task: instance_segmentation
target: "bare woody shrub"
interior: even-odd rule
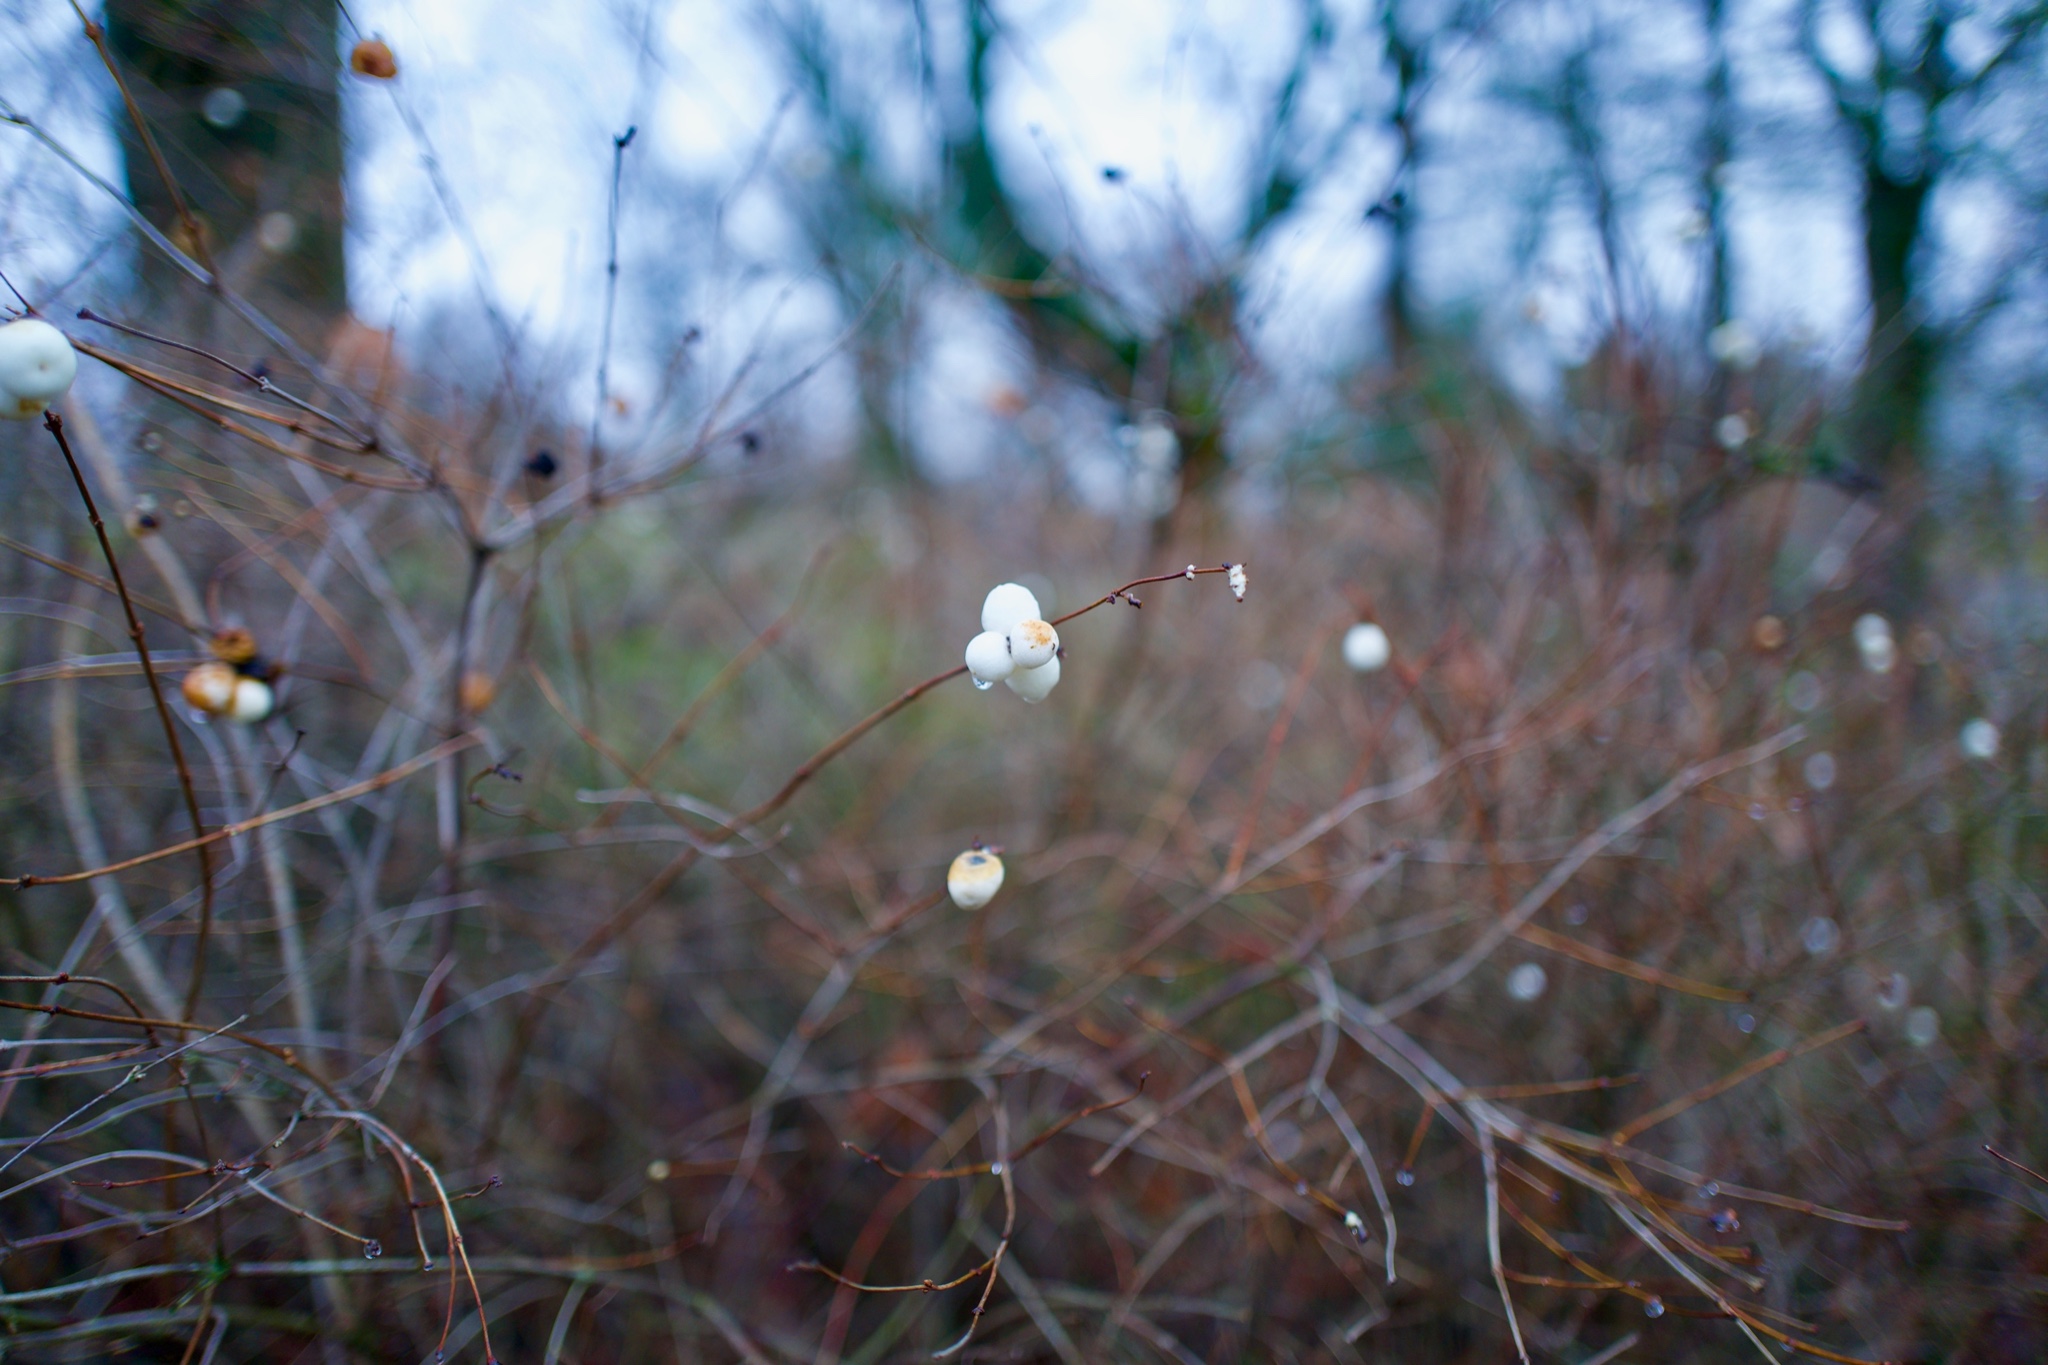
[[[101,310],[58,319],[94,377],[0,447],[21,508],[7,542],[7,1039],[0,1072],[0,1315],[19,1358],[321,1359],[1471,1359],[2023,1359],[2043,1341],[2042,842],[2039,661],[1995,623],[2028,605],[2027,583],[1956,547],[1910,618],[1866,597],[1910,513],[1802,481],[1669,467],[1687,391],[1620,412],[1602,450],[1473,403],[1411,413],[1421,477],[1310,481],[1265,504],[1215,489],[1155,525],[1100,517],[1058,490],[877,487],[759,440],[819,357],[758,388],[671,396],[689,418],[610,450],[537,384],[478,400],[347,335],[311,355],[161,233],[153,244],[242,329],[220,346]],[[960,657],[989,588],[1027,584],[1061,639],[1061,687],[1038,705],[970,687]],[[212,715],[183,679],[208,666],[269,687],[274,710]],[[1003,887],[974,910],[948,899],[947,868],[970,847],[1003,860]]]

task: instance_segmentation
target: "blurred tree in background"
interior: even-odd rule
[[[111,0],[106,9],[106,36],[169,178],[168,184],[135,122],[118,108],[114,113],[134,206],[190,256],[219,273],[223,283],[271,311],[303,339],[319,341],[348,304],[343,242],[345,206],[337,56],[338,5],[332,0]],[[145,280],[152,291],[172,295],[189,284],[172,266],[145,252]]]
[[[1943,316],[1934,299],[1934,281],[1941,268],[1931,205],[1944,186],[1978,173],[2020,177],[2012,187],[2023,201],[2039,201],[2047,188],[2004,154],[2014,121],[2036,124],[2048,109],[2041,104],[2040,41],[2048,6],[1866,1],[1824,8],[1818,0],[1802,0],[1801,25],[1803,48],[1828,85],[1859,179],[1862,256],[1869,303],[1865,356],[1851,402],[1851,457],[1876,472],[1916,474],[1926,458],[1936,374],[1957,333],[1967,333],[1998,302],[2003,280]]]

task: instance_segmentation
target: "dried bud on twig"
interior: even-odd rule
[[[489,707],[495,698],[496,689],[495,682],[490,675],[480,671],[472,670],[464,674],[459,687],[459,700],[463,713],[472,715],[480,713]]]
[[[256,658],[258,652],[256,642],[251,632],[241,627],[228,627],[215,632],[209,642],[209,648],[214,657],[225,663],[239,667],[247,664]]]
[[[387,80],[395,78],[398,72],[395,58],[389,46],[380,39],[373,38],[359,41],[352,50],[350,56],[350,68],[356,74],[374,79]]]

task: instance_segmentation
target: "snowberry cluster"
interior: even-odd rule
[[[277,671],[262,660],[250,632],[237,627],[218,631],[209,644],[215,658],[194,668],[181,680],[181,694],[197,712],[252,725],[266,719],[275,708],[275,693],[266,678]]]
[[[188,703],[201,712],[247,724],[254,724],[266,718],[274,708],[274,695],[268,684],[259,679],[238,674],[232,666],[213,660],[200,665],[187,674],[181,682],[181,692]]]
[[[1060,679],[1060,647],[1056,629],[1042,618],[1038,601],[1030,591],[1017,583],[1002,583],[987,595],[981,613],[982,632],[973,638],[965,649],[965,664],[977,688],[985,690],[1001,680],[1027,702],[1043,701]]]
[[[68,340],[58,329],[39,319],[25,318],[0,326],[0,417],[26,421],[39,415],[69,389],[77,369],[77,358]]]

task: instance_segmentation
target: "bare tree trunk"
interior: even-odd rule
[[[1730,320],[1732,301],[1729,218],[1724,178],[1733,155],[1735,118],[1726,35],[1726,0],[1706,0],[1706,25],[1712,50],[1706,88],[1706,119],[1702,151],[1702,187],[1710,250],[1707,290],[1707,327],[1712,328]]]
[[[1871,310],[1871,325],[1865,365],[1856,396],[1853,432],[1856,459],[1887,475],[1917,471],[1924,442],[1924,419],[1931,394],[1936,345],[1917,315],[1912,292],[1913,256],[1921,240],[1931,179],[1923,172],[1903,181],[1888,176],[1873,156],[1865,165],[1863,244]]]
[[[316,342],[346,306],[336,0],[108,0],[107,33],[121,72],[199,229],[196,243],[147,147],[125,114],[119,119],[130,194],[143,213],[182,246],[211,259],[229,286],[247,294],[299,337]],[[162,301],[179,287],[169,267],[150,259],[144,266],[144,287]]]

